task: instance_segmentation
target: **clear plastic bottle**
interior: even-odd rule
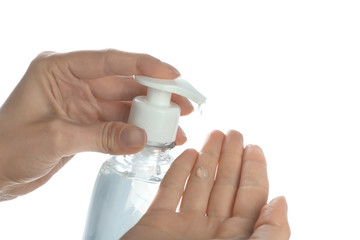
[[[136,224],[146,211],[154,198],[161,181],[173,160],[169,154],[169,150],[174,146],[178,125],[181,110],[179,106],[171,101],[172,92],[190,99],[199,104],[205,103],[206,98],[188,83],[185,79],[178,78],[174,80],[158,79],[142,76],[138,76],[134,79],[139,83],[148,87],[147,96],[138,96],[133,99],[128,122],[144,129],[147,134],[148,145],[140,152],[136,154],[123,156],[113,156],[105,162],[100,170],[94,189],[91,201],[83,240],[113,240],[118,239],[129,230],[132,226]]]
[[[117,240],[136,224],[146,211],[154,198],[160,183],[166,172],[174,159],[169,154],[170,149],[174,146],[171,144],[163,144],[165,145],[155,147],[147,146],[141,152],[132,155],[118,156],[113,156],[103,164],[98,175],[95,185],[88,214],[83,240]]]

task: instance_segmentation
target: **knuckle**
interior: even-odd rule
[[[110,75],[114,73],[114,71],[109,67],[111,66],[110,61],[111,63],[113,59],[116,58],[116,55],[119,54],[119,51],[115,49],[111,48],[107,48],[107,49],[102,50],[102,62],[101,64],[103,68],[103,72]]]
[[[104,61],[107,61],[122,52],[118,50],[113,48],[107,48],[105,49],[104,49],[101,51],[104,57]]]
[[[30,67],[37,69],[45,69],[49,68],[49,67],[54,60],[56,53],[51,51],[44,51],[37,55],[33,61],[31,62]]]
[[[144,53],[140,53],[138,54],[134,54],[134,58],[135,64],[137,68],[137,69],[141,69],[141,68],[143,64],[152,62],[157,63],[161,62],[160,60],[156,58],[151,55]]]
[[[200,164],[206,165],[206,166],[210,164],[210,162],[217,162],[219,160],[220,154],[219,152],[211,151],[200,151],[199,155],[200,155],[199,159],[197,160],[202,163]]]
[[[244,162],[243,170],[241,178],[241,186],[245,188],[256,188],[265,190],[267,193],[269,190],[269,183],[267,175],[266,166],[266,165],[262,163],[255,160],[249,160]]]
[[[99,139],[99,142],[97,144],[100,150],[107,153],[111,153],[115,151],[114,147],[116,146],[116,123],[114,122],[105,122],[107,123],[103,123],[100,132],[100,137],[96,139]]]
[[[243,165],[248,167],[252,169],[253,168],[267,170],[267,163],[265,159],[266,158],[263,158],[255,156],[256,157],[250,156],[246,156],[246,152],[243,161]]]
[[[41,52],[41,53],[37,55],[36,59],[46,59],[56,54],[54,51],[45,51]]]
[[[267,194],[269,193],[269,187],[267,182],[260,181],[256,179],[250,178],[244,178],[246,179],[242,179],[241,183],[239,188],[244,189],[248,189],[250,190],[263,192]]]
[[[139,58],[146,59],[156,59],[156,58],[149,54],[144,53],[140,53],[142,54],[139,54]]]
[[[106,48],[102,50],[105,54],[112,54],[117,52],[119,51],[113,48]]]
[[[42,63],[47,62],[54,57],[56,53],[52,51],[44,51],[37,55],[35,59],[34,60],[35,63]]]
[[[215,187],[217,185],[221,187],[227,186],[228,187],[235,189],[237,189],[239,184],[238,181],[239,183],[237,176],[234,176],[226,175],[218,178],[216,178],[216,183]]]
[[[243,154],[243,149],[241,148],[234,148],[230,149],[228,146],[224,146],[221,153],[221,158],[228,159],[232,159],[234,161],[241,162],[241,158]]]

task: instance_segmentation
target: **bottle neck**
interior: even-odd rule
[[[140,165],[145,164],[147,165],[152,164],[165,164],[171,158],[170,153],[171,149],[175,147],[175,143],[171,143],[159,144],[148,142],[144,149],[137,153],[129,156],[134,164]]]
[[[145,147],[142,151],[144,151],[146,149],[155,150],[153,151],[158,151],[162,152],[169,151],[176,146],[175,142],[167,143],[159,143],[151,142],[147,142],[146,146]]]
[[[163,177],[169,168],[172,163],[174,159],[170,154],[170,150],[176,145],[174,143],[166,144],[157,144],[155,147],[154,144],[148,143],[143,150],[137,153],[129,155],[114,155],[104,164],[108,167],[112,169],[122,175],[126,175],[131,178],[142,180],[150,182],[159,182]]]

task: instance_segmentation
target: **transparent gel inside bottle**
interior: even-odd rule
[[[146,211],[154,198],[161,181],[174,159],[169,155],[170,149],[175,145],[171,144],[165,144],[160,146],[147,146],[140,152],[132,155],[118,156],[113,156],[104,163],[98,175],[95,185],[88,214],[83,240],[117,240],[136,224]]]
[[[90,205],[84,236],[83,240],[114,240],[118,239],[127,232],[130,228],[136,224],[146,211],[154,198],[161,181],[174,159],[169,155],[169,151],[175,144],[165,144],[175,142],[181,110],[179,105],[171,101],[173,93],[180,95],[193,101],[198,104],[204,103],[206,98],[185,80],[181,78],[171,80],[167,79],[158,79],[145,76],[134,76],[134,80],[148,88],[146,96],[138,96],[133,99],[129,116],[128,123],[138,126],[146,131],[148,144],[141,152],[132,155],[120,156],[113,156],[105,162],[100,171],[95,185]]]

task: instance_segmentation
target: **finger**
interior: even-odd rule
[[[244,220],[244,222],[241,227],[242,231],[245,236],[250,236],[253,230],[254,225],[260,213],[261,209],[267,202],[269,186],[267,175],[266,160],[261,148],[255,145],[248,145],[244,150],[240,181],[240,183],[235,202],[233,211],[233,215]]]
[[[103,120],[110,121],[118,121],[127,122],[130,112],[131,106],[131,102],[129,101],[108,101],[100,99],[96,99],[100,110],[101,119]],[[182,129],[177,134],[177,138],[180,137],[179,142],[176,142],[177,145],[181,145],[186,142],[186,136]]]
[[[290,229],[287,217],[287,205],[285,197],[277,197],[268,204],[262,208],[259,218],[256,223],[255,227],[254,232],[249,239],[258,239],[279,240],[288,240],[290,237]]]
[[[177,206],[184,191],[185,183],[188,177],[191,172],[198,155],[197,150],[189,149],[185,151],[174,161],[161,183],[157,194],[155,198],[148,211],[163,209],[174,211],[176,211]]]
[[[49,130],[52,134],[52,138],[54,142],[54,152],[58,152],[62,156],[74,155],[79,152],[89,151],[93,151],[107,153],[115,155],[128,154],[140,151],[146,143],[146,134],[144,130],[134,125],[128,124],[121,122],[103,122],[87,125],[61,120],[55,120],[50,123]]]
[[[99,105],[101,119],[105,121],[116,121],[127,122],[128,120],[129,115],[131,106],[131,102],[123,101],[106,101],[101,99],[97,99],[98,107]]]
[[[105,121],[116,121],[127,122],[128,120],[129,115],[131,106],[131,102],[113,101],[106,101],[99,99],[97,100],[99,107],[100,111],[101,119]],[[183,145],[187,140],[186,134],[184,132],[181,127],[178,127],[175,143],[178,146]]]
[[[133,77],[117,76],[108,76],[100,78],[87,80],[85,81],[89,86],[94,96],[101,99],[105,100],[116,101],[131,101],[135,97],[141,95],[146,95],[147,87],[135,81]]]
[[[144,86],[136,82],[132,77],[116,76],[108,76],[100,78],[87,80],[87,82],[92,92],[95,97],[100,99],[112,101],[130,101],[137,96],[146,95],[147,93],[147,87]],[[181,109],[181,115],[187,115],[191,113],[194,109],[191,103],[187,98],[174,94],[172,96],[172,101],[179,105]]]
[[[173,79],[179,76],[179,72],[175,68],[168,64],[164,63],[157,59],[149,55],[143,54],[131,53],[110,49],[111,50],[99,51],[80,51],[61,54],[55,54],[49,57],[55,59],[59,66],[67,66],[67,70],[74,76],[80,79],[91,79],[114,75],[122,75],[126,76],[137,75],[144,75],[158,78]]]
[[[198,159],[193,170],[189,179],[187,185],[183,198],[181,206],[181,212],[192,211],[197,211],[205,214],[206,212],[210,194],[213,186],[216,169],[219,159],[221,151],[224,135],[221,131],[213,131],[209,136],[199,155]]]
[[[172,94],[172,101],[175,103],[180,106],[181,111],[180,115],[183,116],[187,115],[193,112],[194,110],[194,108],[191,103],[187,98],[180,96],[176,94]]]
[[[128,118],[130,113],[131,103],[132,102],[114,101],[106,101],[99,99],[97,99],[100,111],[101,119],[105,121],[115,121],[128,122]],[[178,127],[175,143],[178,146],[183,145],[187,140],[186,134],[184,132],[181,127]]]
[[[186,135],[181,127],[178,127],[175,143],[178,146],[183,145],[187,140],[187,139]]]
[[[219,163],[215,182],[211,194],[207,213],[209,217],[217,217],[223,219],[229,218],[232,214],[233,207],[236,194],[239,186],[241,163],[243,151],[243,137],[239,132],[235,131],[229,131],[224,141],[222,148],[221,155]]]

